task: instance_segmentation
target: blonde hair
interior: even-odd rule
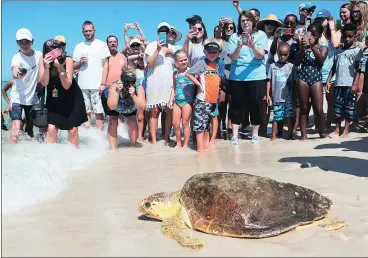
[[[183,49],[179,49],[181,50],[177,50],[174,54],[174,58],[176,62],[180,54],[184,54],[187,55],[185,51]]]

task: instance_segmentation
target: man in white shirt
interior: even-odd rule
[[[14,83],[12,87],[10,95],[11,103],[10,115],[12,120],[12,132],[10,136],[10,141],[13,143],[17,143],[19,131],[23,128],[22,119],[23,114],[25,115],[27,128],[26,129],[29,136],[33,137],[33,124],[30,118],[30,111],[33,106],[39,102],[36,90],[39,79],[39,62],[42,55],[41,51],[32,51],[33,39],[32,33],[26,28],[21,28],[16,33],[16,41],[19,47],[19,52],[14,55],[11,63],[12,75],[14,79]]]
[[[86,128],[90,126],[92,113],[94,113],[96,118],[96,127],[103,131],[104,117],[104,113],[100,96],[106,86],[106,81],[108,73],[108,59],[111,55],[106,43],[95,38],[95,29],[93,23],[89,21],[85,21],[82,26],[82,32],[86,40],[76,45],[73,56],[75,70],[79,69],[78,78],[78,83],[83,92],[86,109],[88,116],[88,122],[85,123]]]

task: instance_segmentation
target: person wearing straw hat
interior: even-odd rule
[[[264,57],[264,61],[266,64],[266,73],[267,75],[271,65],[274,61],[273,55],[270,54],[270,50],[274,37],[274,36],[276,29],[283,26],[283,23],[280,22],[278,18],[275,14],[268,14],[264,19],[260,20],[257,24],[257,29],[258,29],[266,33],[268,39],[267,52]],[[269,108],[268,110],[268,105],[266,101],[264,101],[262,107],[261,105],[262,113],[262,117],[259,131],[259,135],[264,136],[268,135],[267,134],[267,126],[269,118],[270,112]]]
[[[182,33],[177,30],[176,29],[174,26],[170,25],[170,33],[168,35],[168,43],[174,46],[175,50],[178,50],[182,48],[183,47],[175,44],[180,41],[182,38]]]

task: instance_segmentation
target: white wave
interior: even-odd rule
[[[10,144],[8,140],[9,132],[3,132],[2,139],[2,212],[10,212],[22,210],[26,206],[39,203],[52,197],[56,196],[66,189],[69,182],[70,171],[83,168],[90,166],[92,162],[101,157],[108,151],[109,147],[106,130],[102,132],[94,128],[86,129],[80,126],[79,131],[80,142],[78,150],[75,146],[68,144],[67,131],[59,131],[58,140],[58,144],[41,144],[35,139],[31,139],[26,136],[21,136],[18,144]],[[127,127],[120,123],[118,133],[122,138],[127,138]],[[38,132],[37,127],[34,132]]]

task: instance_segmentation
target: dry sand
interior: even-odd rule
[[[285,256],[368,256],[368,134],[351,134],[349,139],[343,141],[336,139],[310,139],[304,142],[279,140],[275,145],[267,139],[262,139],[258,145],[252,145],[243,140],[238,147],[231,146],[228,141],[219,141],[208,153],[198,154],[192,150],[178,150],[163,146],[163,141],[154,146],[147,144],[142,148],[122,148],[114,153],[108,153],[101,159],[92,164],[89,169],[73,171],[70,186],[59,196],[36,206],[29,207],[20,212],[3,215],[2,247],[4,256]],[[137,205],[140,200],[151,193],[178,190],[190,176],[198,173],[219,171],[228,172],[240,172],[269,177],[280,181],[294,183],[314,190],[332,199],[334,204],[330,212],[330,217],[346,220],[349,225],[337,231],[328,232],[315,225],[306,229],[289,232],[276,237],[259,240],[241,239],[214,236],[192,231],[191,235],[202,238],[207,245],[199,251],[184,249],[174,241],[162,235],[159,222],[140,220]]]

